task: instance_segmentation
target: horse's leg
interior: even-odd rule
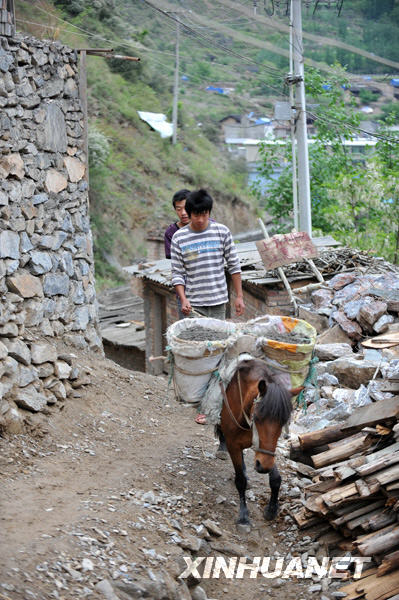
[[[228,456],[227,451],[227,449],[224,435],[219,425],[217,425],[216,428],[216,434],[219,439],[219,446],[216,452],[216,457],[222,460],[226,460]]]
[[[247,484],[246,470],[242,450],[229,450],[230,455],[235,471],[235,484],[239,494],[240,502],[239,517],[236,524],[245,525],[250,525],[249,514],[246,502],[246,497],[245,495]]]
[[[279,491],[281,483],[281,476],[278,469],[275,464],[269,474],[269,482],[271,490],[271,495],[270,500],[268,505],[264,511],[264,516],[266,520],[272,520],[276,517],[278,510],[278,499]]]

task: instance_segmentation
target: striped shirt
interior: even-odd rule
[[[226,260],[228,272],[232,274],[241,272],[239,260],[229,229],[224,225],[213,221],[209,223],[208,228],[201,232],[194,232],[189,225],[182,228],[173,235],[171,248],[172,270],[172,285],[185,285],[185,295],[193,306],[214,306],[228,302],[228,293],[224,268]]]

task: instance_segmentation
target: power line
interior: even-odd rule
[[[183,33],[185,29],[191,33],[200,41],[201,38],[220,48],[226,52],[236,57],[245,62],[255,64],[276,78],[281,79],[280,71],[275,68],[270,68],[269,73],[267,67],[262,63],[257,62],[249,57],[246,57],[232,50],[208,37],[196,31],[183,23],[173,16],[153,5],[147,0],[143,0],[143,2],[162,15],[175,22],[179,21],[183,28]],[[111,40],[97,34],[88,31],[52,13],[52,16],[61,22],[65,23],[81,31],[94,38],[113,44],[117,44],[127,48],[131,49],[132,45],[125,40],[123,42],[116,40]],[[269,83],[265,82],[268,86],[268,87],[276,92],[281,96],[287,96],[286,92],[273,86]],[[46,14],[48,14],[48,12],[38,6],[35,7]],[[209,49],[209,47],[202,42],[202,44]],[[26,0],[20,0],[25,3],[26,3]],[[136,52],[138,48],[134,48]],[[277,73],[279,74],[277,78]]]
[[[315,34],[304,31],[302,36],[317,43],[337,47],[352,53],[358,54],[367,58],[370,60],[396,68],[399,68],[399,63],[382,57],[357,47],[338,40]],[[274,19],[259,14],[257,18],[260,22],[268,27],[288,33],[289,29],[288,25],[274,18]],[[250,16],[249,9],[250,7],[242,2],[238,3],[231,0],[217,0],[219,4],[227,7],[249,17]],[[328,70],[326,66],[322,69]]]
[[[321,115],[307,111],[307,113],[317,121],[318,120],[330,125],[332,123],[337,125],[344,126],[354,131],[359,132],[372,137],[396,144],[399,144],[399,138],[385,136],[381,134],[370,132],[363,129],[354,125],[347,121],[340,121],[336,119],[331,118],[327,118]]]
[[[21,19],[15,19],[19,22],[29,24],[45,28],[54,30],[58,30],[58,27],[53,26],[34,22]],[[209,83],[208,80],[197,75],[189,74],[183,71],[181,71],[183,75],[186,75],[191,80],[197,81],[199,83]],[[173,65],[167,65],[154,57],[150,57],[150,60],[158,64],[167,70],[173,70]],[[155,52],[167,55],[173,56],[175,55],[171,53],[167,53],[148,48],[141,48],[141,51]],[[86,37],[96,37],[96,34],[92,34],[88,33],[86,34],[75,32],[66,31],[68,33],[72,33],[79,36]],[[253,105],[257,107],[259,106],[259,104],[250,99],[246,99],[245,98],[245,102]],[[244,99],[239,96],[240,95],[235,94],[235,96],[239,101],[243,101]],[[232,97],[226,94],[224,97],[231,99]],[[104,41],[108,41],[112,43],[111,41],[104,38]],[[221,66],[226,67],[222,63]]]
[[[185,24],[162,9],[155,6],[148,0],[141,0],[146,4],[156,11],[169,19],[174,21],[178,21],[185,29],[189,31],[195,35],[204,39],[214,45],[220,48],[226,52],[246,62],[249,62],[256,65],[261,67],[266,70],[270,68],[270,73],[276,74],[280,75],[280,71],[276,68],[272,67],[267,67],[262,63],[260,63],[249,57],[241,55],[241,54],[235,51],[230,49],[222,44],[205,35],[195,31],[194,29]]]
[[[59,27],[57,27],[41,23],[38,23],[21,19],[17,18],[16,17],[16,22],[28,24],[40,27],[46,29],[51,29],[55,31],[58,30],[59,32]],[[66,31],[66,33],[70,33],[74,35],[82,36],[83,37],[87,37],[87,34],[80,33],[73,31]]]
[[[395,144],[399,144],[399,138],[389,137],[376,133],[369,132],[346,121],[340,121],[333,119],[329,119],[318,114],[307,111],[307,114],[325,123],[329,124],[333,123],[338,125],[345,126],[354,131]],[[56,19],[68,25],[77,29],[84,33],[79,33],[75,31],[69,31],[68,33],[81,36],[86,35],[113,44],[115,43],[123,47],[138,49],[126,41],[128,40],[110,40],[95,33],[90,32],[58,16],[53,14]],[[58,28],[53,26],[20,19],[16,19],[18,22],[25,23],[50,29],[56,30]],[[239,57],[259,65],[265,66],[230,50],[217,43],[214,43],[230,53],[233,53]],[[199,82],[207,83],[209,80],[203,78],[197,75],[188,74],[183,72],[184,75]],[[167,53],[144,47],[140,50],[154,52],[172,56],[175,56],[171,53]],[[153,57],[150,59],[167,69],[172,69],[172,66],[168,66]],[[154,7],[146,0],[142,0],[147,4],[154,8],[166,16],[169,16],[161,10]],[[245,99],[245,101],[258,106],[255,102]],[[48,14],[45,10],[38,6],[36,8]],[[276,90],[276,88],[265,82],[270,88]],[[187,26],[180,22],[186,29]],[[226,65],[221,64],[224,68]],[[227,94],[225,97],[229,97]],[[20,1],[25,2],[25,0]]]
[[[52,30],[58,30],[58,27],[34,22],[21,19],[17,19],[18,22],[29,24]],[[191,80],[197,81],[199,83],[209,83],[209,80],[197,75],[190,74],[186,72],[182,71],[182,74],[187,76]],[[160,51],[147,47],[143,47],[139,50],[153,53],[157,53],[174,57],[174,54]],[[88,37],[97,38],[97,35],[84,30],[87,33],[80,33],[73,31],[67,31],[67,33],[84,37]],[[109,40],[106,38],[102,38],[103,41],[106,41],[112,44],[116,43],[121,46],[131,49],[132,45],[125,44],[120,40]],[[173,65],[166,65],[153,57],[149,58],[167,70],[173,70]],[[258,103],[251,100],[245,99],[245,101],[255,106],[259,106]],[[69,22],[62,19],[62,21],[72,26],[76,26]],[[237,95],[234,96],[241,101],[244,101],[241,97]],[[215,63],[225,68],[227,66],[221,63],[220,63]],[[226,93],[225,97],[230,97]],[[229,71],[230,75],[233,72]],[[137,50],[136,46],[135,50]]]
[[[281,81],[281,75],[279,69],[273,69],[280,74],[278,75],[273,72],[268,72],[265,65],[254,60],[249,57],[244,56],[234,51],[206,36],[196,31],[177,19],[170,15],[165,11],[156,7],[146,0],[142,0],[156,11],[165,16],[169,19],[180,23],[183,28],[183,33],[189,34],[190,33],[197,38],[199,43],[209,49],[209,46],[205,44],[202,40],[222,49],[225,52],[241,59],[241,61],[254,64],[261,67],[263,69],[271,76]],[[287,92],[281,88],[277,88],[270,83],[266,81],[264,83],[272,90],[276,92],[280,96],[287,96]]]

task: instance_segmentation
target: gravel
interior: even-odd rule
[[[212,329],[198,326],[188,328],[180,333],[179,332],[178,338],[180,339],[194,341],[218,341],[227,339],[230,335],[226,332],[220,331],[216,331]]]

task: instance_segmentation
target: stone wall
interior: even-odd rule
[[[58,43],[47,43],[31,38],[0,38],[0,354],[0,430],[12,422],[21,422],[23,414],[17,407],[36,412],[66,396],[73,388],[71,382],[79,380],[79,375],[67,355],[60,358],[56,348],[58,340],[82,347],[101,348],[101,340],[97,332],[97,319],[92,242],[88,210],[88,185],[86,179],[86,158],[84,150],[84,124],[78,85],[78,57],[76,52]]]

